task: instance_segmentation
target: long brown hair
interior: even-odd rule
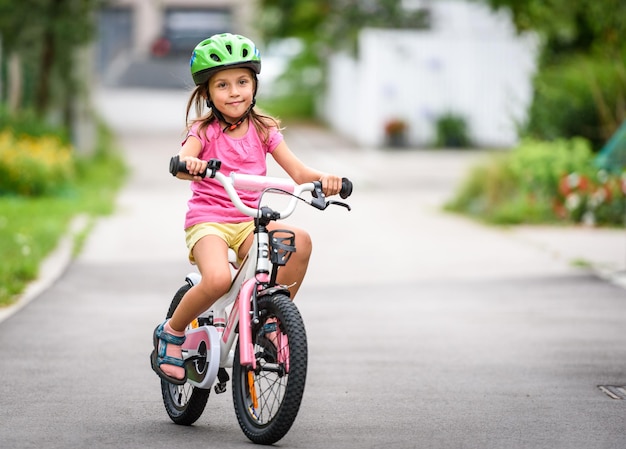
[[[205,133],[209,124],[218,119],[211,109],[208,114],[203,111],[205,111],[206,102],[209,97],[208,86],[208,80],[194,89],[189,99],[186,110],[186,115],[187,131],[196,123],[200,121],[198,132]],[[270,136],[270,129],[273,128],[280,130],[280,120],[260,112],[255,106],[250,112],[248,117],[250,121],[261,136],[264,143],[268,143]],[[189,116],[193,107],[195,111],[196,118],[190,121]],[[257,83],[256,75],[253,82]]]

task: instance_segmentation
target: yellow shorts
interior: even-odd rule
[[[215,235],[223,239],[227,244],[237,255],[238,262],[241,262],[238,255],[239,248],[250,234],[254,231],[254,222],[252,221],[237,223],[200,223],[191,226],[185,230],[186,236],[186,243],[189,250],[189,259],[192,264],[196,264],[193,256],[192,251],[196,243],[202,238],[208,235]]]

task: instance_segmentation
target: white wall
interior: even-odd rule
[[[536,40],[529,36],[517,36],[508,16],[502,14],[496,15],[483,5],[461,1],[448,0],[431,3],[433,28],[429,31],[364,29],[359,36],[359,57],[357,61],[344,54],[334,55],[330,62],[328,88],[324,103],[324,118],[339,132],[366,146],[380,146],[384,144],[384,124],[388,119],[401,118],[409,123],[409,143],[416,146],[427,146],[435,140],[435,119],[448,111],[465,116],[474,142],[481,146],[513,146],[517,140],[517,124],[524,121],[532,96],[531,78],[535,68]]]

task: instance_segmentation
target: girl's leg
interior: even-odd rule
[[[228,291],[231,281],[231,275],[228,263],[227,252],[228,248],[226,243],[219,236],[209,235],[199,240],[193,248],[193,255],[202,276],[200,283],[191,288],[183,297],[170,320],[165,324],[164,329],[174,335],[179,336],[184,335],[184,330],[197,316],[206,310],[220,297]],[[169,376],[178,379],[183,379],[185,375],[184,368],[168,364],[161,364],[161,370]],[[178,359],[182,358],[181,346],[169,343],[166,349],[166,355]]]
[[[278,275],[277,282],[284,285],[290,286],[289,289],[292,300],[294,299],[300,287],[305,276],[312,250],[312,242],[309,234],[305,230],[282,223],[271,223],[268,227],[269,230],[281,229],[292,230],[295,234],[295,240],[297,251],[293,253],[285,266],[280,268]],[[252,235],[250,235],[239,249],[239,257],[244,257],[248,251],[252,242]]]
[[[193,287],[185,294],[170,320],[170,326],[177,331],[182,331],[200,314],[206,310],[218,299],[229,290],[231,282],[231,274],[228,262],[228,247],[225,241],[217,236],[209,235],[200,239],[193,248],[193,256],[202,277],[200,283]]]

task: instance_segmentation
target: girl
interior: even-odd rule
[[[151,356],[152,369],[163,379],[174,384],[185,384],[186,376],[181,351],[186,327],[229,289],[231,281],[227,252],[231,247],[241,261],[251,246],[254,224],[251,218],[240,213],[230,201],[222,186],[214,180],[198,176],[206,167],[206,160],[216,158],[222,161],[221,172],[237,172],[260,175],[266,175],[266,154],[270,153],[276,161],[297,184],[321,180],[325,196],[338,194],[342,186],[340,177],[320,172],[305,165],[294,155],[284,141],[278,120],[258,113],[254,108],[261,63],[259,52],[252,41],[242,36],[226,33],[213,36],[199,43],[194,50],[190,61],[192,77],[196,85],[188,103],[186,116],[188,124],[190,110],[194,105],[198,119],[192,121],[179,154],[190,174],[178,173],[177,178],[191,180],[192,197],[189,201],[185,224],[186,239],[190,261],[198,266],[202,279],[200,283],[188,290],[171,318],[154,330],[154,350]],[[278,283],[289,286],[290,294],[294,298],[305,275],[312,247],[310,237],[305,231],[281,223],[281,227],[295,231],[298,248],[278,275]],[[246,204],[256,208],[259,192],[238,192]],[[204,104],[211,110],[207,115],[202,115]]]

